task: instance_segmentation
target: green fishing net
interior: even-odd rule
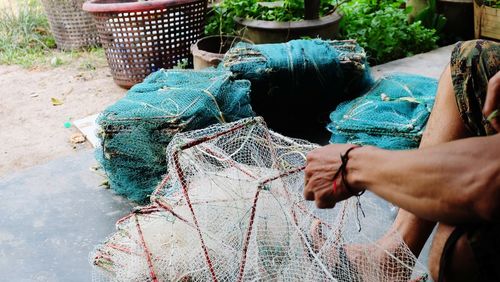
[[[364,95],[356,99],[340,104],[336,110],[330,114],[331,122],[328,126],[328,130],[332,132],[331,143],[348,143],[364,145],[373,145],[387,149],[406,149],[418,147],[426,124],[432,109],[437,88],[437,80],[417,75],[403,74],[394,74],[379,79],[371,89]]]
[[[100,136],[102,147],[97,150],[96,156],[104,169],[109,179],[110,185],[117,193],[126,196],[133,201],[144,202],[167,171],[166,156],[165,149],[175,133],[202,128],[212,124],[231,122],[244,118],[254,116],[249,99],[250,83],[245,80],[234,80],[229,72],[210,69],[205,71],[171,70],[160,70],[150,75],[141,83],[133,87],[126,96],[106,109],[99,117],[97,121],[101,129]]]
[[[250,80],[252,84],[252,90],[251,94],[252,106],[256,113],[264,117],[267,123],[272,129],[291,136],[300,137],[315,135],[319,132],[328,133],[324,129],[328,122],[328,115],[340,102],[357,97],[373,83],[366,60],[366,55],[363,49],[352,40],[336,41],[318,40],[294,40],[287,43],[254,45],[246,43],[240,43],[235,47],[229,50],[219,68],[223,68],[230,71],[238,78]]]
[[[325,130],[328,114],[342,101],[356,98],[373,84],[363,49],[352,41],[295,40],[287,43],[255,45],[241,44],[230,50],[219,67],[201,71],[183,70],[161,70],[151,74],[144,81],[130,89],[125,97],[106,109],[98,118],[102,147],[98,149],[96,154],[109,179],[110,185],[116,192],[138,202],[145,202],[167,170],[165,149],[176,133],[204,128],[210,125],[230,122],[255,115],[253,109],[265,118],[270,127],[292,136],[309,137]],[[365,96],[340,105],[331,116],[333,121],[327,128],[334,133],[331,142],[346,142],[377,145],[388,148],[408,148],[417,145],[432,105],[437,81],[421,77],[400,75],[381,79]]]

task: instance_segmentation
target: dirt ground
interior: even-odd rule
[[[69,121],[73,121],[99,112],[125,94],[126,90],[117,86],[113,81],[105,60],[83,57],[73,58],[59,67],[46,66],[42,68],[28,70],[17,66],[0,65],[0,166],[0,177],[31,166],[44,163],[50,160],[69,155],[81,150],[91,148],[88,142],[76,145],[70,142],[70,137],[79,131],[73,126],[66,128],[65,123]],[[54,106],[51,98],[56,98],[63,104]]]

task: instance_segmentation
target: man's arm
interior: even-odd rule
[[[483,220],[488,221],[500,221],[500,133],[489,137],[476,137],[411,151],[390,151],[369,147],[354,149],[349,155],[347,170],[347,181],[355,189],[359,190],[365,187],[389,201],[425,219],[453,224],[458,222]],[[338,189],[332,189],[333,177],[340,165],[340,155],[346,152],[353,145],[335,144],[316,149],[307,155],[308,164],[305,171],[305,199],[314,200],[319,208],[331,208],[338,202],[351,196],[340,181],[336,179]],[[483,113],[488,116],[500,107],[500,72],[497,72],[489,81]],[[500,116],[490,118],[490,124],[500,132]]]
[[[424,219],[448,223],[471,222],[479,220],[490,221],[500,219],[500,134],[488,137],[469,138],[419,150],[391,152],[370,147],[357,149],[351,152],[348,165],[347,181],[355,187],[366,187],[371,191],[385,199],[408,211]]]
[[[398,206],[424,219],[452,224],[460,222],[495,221],[500,220],[500,133],[489,137],[478,137],[463,139],[424,149],[405,151],[391,151],[370,147],[362,147],[350,151],[347,167],[347,183],[356,190],[367,189]],[[345,152],[348,145],[329,145],[312,151],[308,156],[308,165],[306,169],[306,188],[304,192],[306,199],[315,201],[320,208],[332,207],[337,202],[350,197],[349,193],[337,179],[338,189],[334,192],[332,188],[333,175],[340,165],[339,155]]]

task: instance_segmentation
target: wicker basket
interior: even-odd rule
[[[191,60],[190,51],[190,46],[200,38],[204,29],[207,0],[155,0],[138,2],[134,0],[126,2],[115,0],[93,0],[85,3],[83,9],[93,14],[105,53],[115,82],[122,87],[128,88],[141,81],[149,74],[161,68],[171,68],[186,60]]]
[[[51,30],[54,35],[56,42],[58,48],[62,50],[69,50],[98,45],[99,41],[95,24],[90,14],[82,10],[81,6],[85,0],[42,0],[42,3],[47,14]]]

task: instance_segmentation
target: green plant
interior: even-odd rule
[[[490,7],[496,8],[500,8],[500,1],[498,0],[486,0],[482,1],[476,1],[480,3],[478,4],[483,4]]]
[[[235,28],[234,17],[247,18],[271,21],[296,21],[303,20],[304,16],[304,0],[287,0],[281,1],[271,0],[267,1],[257,0],[225,0],[214,5],[207,23],[205,31],[206,35],[227,34],[235,34]],[[334,12],[338,6],[345,1],[335,0],[320,0],[320,7],[319,14],[322,16]]]
[[[34,67],[45,66],[58,67],[74,61],[79,61],[78,69],[91,71],[106,65],[106,61],[103,49],[95,47],[84,50],[77,50],[62,52],[55,49],[56,45],[55,39],[50,32],[48,21],[39,0],[8,0],[9,7],[0,10],[0,64],[16,64],[25,67]]]
[[[55,41],[49,30],[47,19],[40,4],[37,0],[24,0],[18,1],[15,9],[4,9],[0,11],[0,64],[19,64],[28,67],[39,61],[44,59],[47,51],[55,47]]]
[[[427,28],[431,28],[435,30],[437,34],[441,34],[442,31],[446,23],[446,18],[442,15],[437,13],[436,0],[428,0],[428,6],[419,13],[415,17],[414,21],[419,21]]]
[[[340,8],[343,15],[341,23],[341,33],[344,38],[356,39],[359,44],[364,47],[368,55],[371,64],[380,64],[392,60],[431,50],[436,47],[437,36],[435,30],[425,28],[420,21],[408,23],[407,18],[410,8],[403,9],[405,0],[388,0],[384,1],[376,0],[355,0],[344,5]]]
[[[174,69],[187,69],[189,65],[189,63],[188,59],[183,59],[179,61],[178,61],[177,65],[172,68]]]

